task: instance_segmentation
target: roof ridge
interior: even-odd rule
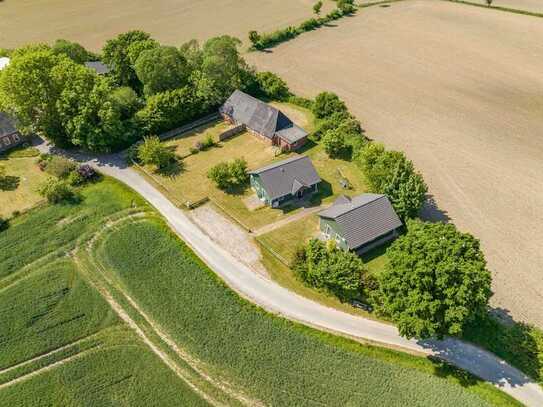
[[[354,199],[350,197],[351,202],[347,203],[340,204],[337,206],[351,205],[352,207],[348,210],[339,214],[332,219],[334,219],[347,214],[353,211],[354,210],[361,208],[369,204],[377,201],[383,198],[387,198],[388,199],[386,195],[384,194],[373,194],[377,196],[375,199],[366,202],[362,204],[356,206],[352,206],[352,199]],[[334,207],[334,205],[333,205],[328,208],[323,211],[323,212]],[[366,194],[362,194],[360,195],[372,194],[374,193],[364,193]]]
[[[267,166],[263,167],[263,169],[258,169],[251,172],[254,172],[263,173],[276,168],[282,165],[297,161],[300,159],[304,158],[308,158],[307,156],[303,155],[300,155],[293,157],[282,160],[275,163],[272,163]]]

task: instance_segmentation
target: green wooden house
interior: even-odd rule
[[[307,198],[314,193],[318,191],[318,185],[321,181],[309,157],[303,156],[298,156],[277,162],[250,172],[250,180],[251,186],[259,198],[268,205],[275,208],[293,200]]]
[[[364,253],[397,237],[398,231],[402,226],[401,221],[395,212],[389,200],[385,195],[377,194],[364,194],[351,198],[341,195],[332,206],[318,213],[320,220],[320,230],[323,237],[328,240],[334,240],[339,247],[345,250],[352,250],[360,254]]]

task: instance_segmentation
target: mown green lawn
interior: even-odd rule
[[[473,406],[494,404],[510,406],[511,399],[493,388],[463,374],[462,380],[448,368],[442,368],[427,360],[378,348],[366,346],[318,332],[266,314],[240,298],[230,290],[181,242],[160,221],[152,220],[128,225],[113,231],[97,248],[96,255],[99,260],[151,317],[171,335],[177,344],[205,363],[212,376],[225,378],[259,400],[272,405],[411,405],[446,406],[454,405]]]

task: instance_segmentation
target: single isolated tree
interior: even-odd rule
[[[313,112],[317,118],[325,118],[339,112],[348,112],[347,108],[345,104],[336,94],[329,92],[323,92],[318,94],[316,98],[312,108]]]
[[[407,234],[397,239],[387,251],[388,262],[383,272],[378,275],[379,290],[376,296],[379,312],[389,316],[396,323],[401,335],[410,338],[442,338],[446,335],[460,336],[465,325],[486,311],[491,292],[491,273],[487,270],[485,259],[479,245],[479,241],[469,234],[459,232],[453,224],[429,223],[418,221],[409,221]]]
[[[138,147],[137,156],[140,162],[146,165],[154,165],[158,170],[168,167],[172,163],[175,158],[175,153],[161,143],[159,137],[154,136],[144,138],[144,140]]]
[[[490,7],[492,5],[493,1],[494,0],[486,0],[487,6]]]

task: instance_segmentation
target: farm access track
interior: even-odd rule
[[[214,378],[207,374],[204,364],[179,347],[161,327],[148,316],[123,288],[112,272],[107,269],[93,254],[93,250],[107,238],[108,234],[129,223],[140,222],[156,217],[142,208],[132,208],[120,211],[106,218],[97,231],[93,231],[81,236],[75,245],[66,245],[38,259],[0,280],[0,293],[8,288],[20,283],[33,274],[43,272],[41,266],[54,259],[65,257],[71,258],[80,274],[93,288],[97,290],[124,324],[170,369],[199,395],[213,406],[247,405],[256,406],[263,404],[257,400],[251,399],[225,380]],[[116,345],[109,345],[103,339],[105,331],[115,329],[110,327],[62,346],[0,370],[0,389],[25,381],[75,360]]]

